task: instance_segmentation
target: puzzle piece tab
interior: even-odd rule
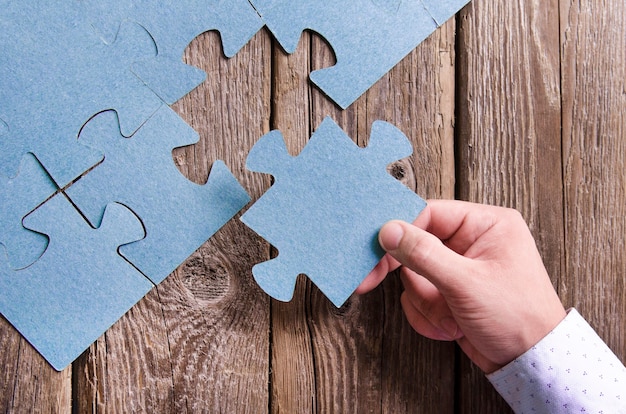
[[[33,152],[58,185],[62,187],[100,161],[101,154],[77,143],[78,133],[85,122],[98,112],[110,109],[118,110],[123,134],[128,137],[163,104],[162,100],[131,71],[129,66],[131,62],[156,55],[156,45],[149,34],[137,24],[124,24],[112,45],[105,44],[86,21],[74,2],[58,2],[52,5],[42,0],[19,2],[0,0],[0,55],[0,75],[3,85],[0,89],[0,118],[6,122],[9,131],[0,140],[0,173],[7,176],[15,176],[20,158],[27,152]]]
[[[46,236],[25,228],[22,223],[23,218],[49,197],[53,195],[57,189],[51,179],[32,154],[28,154],[23,157],[17,177],[9,178],[0,176],[0,244],[4,245],[8,256],[8,263],[12,269],[20,269],[26,267],[36,261],[43,254],[49,241]]]
[[[220,31],[225,55],[231,58],[265,25],[247,0],[184,0],[172,2],[166,2],[154,0],[127,0],[103,1],[89,0],[81,2],[93,24],[109,38],[113,37],[121,21],[128,20],[141,24],[154,38],[158,51],[156,58],[137,62],[133,65],[134,72],[165,101],[172,104],[205,80],[204,72],[196,68],[185,65],[182,61],[184,50],[194,38],[206,31],[215,30]]]
[[[67,194],[93,225],[98,224],[107,203],[115,201],[128,206],[141,218],[147,234],[145,239],[121,247],[119,251],[157,285],[249,202],[249,196],[223,163],[219,160],[213,164],[207,184],[199,185],[187,180],[173,164],[172,148],[193,144],[199,140],[198,134],[167,106],[163,106],[132,138],[125,138],[120,135],[114,112],[105,112],[93,118],[82,131],[79,139],[105,152],[105,161],[92,170],[66,190]]]
[[[298,274],[305,273],[337,307],[342,305],[382,257],[384,253],[377,240],[378,231],[385,222],[392,219],[413,221],[425,206],[425,201],[387,173],[386,165],[412,154],[412,146],[403,133],[390,124],[380,121],[373,123],[369,147],[360,149],[330,118],[326,118],[297,157],[290,157],[279,131],[273,131],[263,136],[250,152],[247,161],[247,168],[254,171],[271,173],[275,179],[274,184],[240,219],[278,249],[279,253],[276,258],[254,266],[252,271],[255,279],[262,289],[278,300],[287,301],[291,299]]]
[[[133,213],[120,204],[112,204],[107,207],[100,229],[92,229],[62,194],[58,194],[25,218],[25,225],[50,236],[50,242],[42,257],[32,265],[22,270],[11,270],[4,255],[0,254],[0,311],[7,319],[44,357],[56,370],[61,370],[74,360],[151,289],[153,284],[117,253],[118,245],[142,238],[144,234],[142,224]]]
[[[346,108],[443,23],[433,16],[420,0],[405,1],[355,0],[250,0],[286,52],[291,53],[295,51],[302,32],[307,29],[315,31],[327,40],[334,51],[337,62],[335,66],[315,71],[310,74],[310,79],[342,108]],[[456,13],[466,1],[451,0],[438,3],[432,0],[427,3],[436,13],[438,18]]]

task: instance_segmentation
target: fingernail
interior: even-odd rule
[[[458,325],[454,319],[450,317],[446,317],[440,321],[440,325],[443,330],[449,335],[451,339],[458,339],[456,338],[459,332],[459,328]]]
[[[388,251],[397,249],[404,234],[403,227],[399,223],[395,222],[391,222],[384,225],[380,233],[379,237],[379,241],[384,250]]]

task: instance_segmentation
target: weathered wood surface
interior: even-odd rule
[[[528,222],[554,283],[558,284],[563,276],[564,244],[560,119],[561,115],[559,51],[559,32],[553,18],[558,15],[558,0],[547,1],[501,2],[478,1],[471,4],[461,12],[457,39],[459,55],[457,68],[458,78],[457,120],[458,198],[470,201],[500,205],[518,209]],[[488,412],[505,412],[509,408],[495,392],[482,373],[462,357],[459,392],[459,410],[467,413]]]
[[[295,54],[287,56],[263,30],[233,59],[223,59],[217,33],[200,35],[187,49],[185,60],[208,71],[208,81],[173,107],[201,134],[200,144],[174,151],[173,159],[187,178],[204,183],[213,160],[222,158],[256,200],[271,184],[271,177],[244,170],[246,153],[264,132],[280,127],[292,154],[296,155],[325,116],[332,116],[360,146],[366,146],[372,121],[382,119],[397,125],[413,142],[415,155],[391,166],[391,172],[424,197],[457,198],[518,208],[528,221],[564,305],[577,307],[623,361],[626,357],[626,250],[623,239],[626,232],[626,4],[618,2],[560,0],[504,2],[475,0],[454,19],[448,22],[349,108],[342,112],[306,80],[310,70],[331,65],[334,58],[330,47],[315,34],[305,33]],[[271,246],[234,219],[117,323],[68,369],[55,373],[4,319],[0,319],[0,412],[157,412],[161,413],[230,412],[342,412],[497,413],[510,411],[480,373],[452,344],[428,341],[415,334],[405,321],[399,305],[400,283],[394,274],[380,287],[336,310],[310,282],[300,277],[292,303],[271,302],[252,280],[251,266],[276,254]]]

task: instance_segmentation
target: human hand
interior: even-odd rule
[[[434,340],[455,340],[472,361],[487,373],[497,370],[525,352],[551,331],[565,317],[566,313],[552,285],[533,238],[522,216],[516,210],[457,201],[432,200],[413,224],[393,220],[383,226],[379,234],[380,244],[388,253],[358,288],[357,293],[365,293],[379,284],[390,271],[402,265],[400,273],[405,290],[401,297],[401,303],[409,323],[419,333]]]

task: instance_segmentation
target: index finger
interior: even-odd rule
[[[420,215],[414,224],[434,235],[441,240],[451,249],[460,254],[464,254],[468,247],[472,245],[475,241],[498,221],[498,211],[503,208],[498,207],[456,200],[428,200],[428,214]]]

